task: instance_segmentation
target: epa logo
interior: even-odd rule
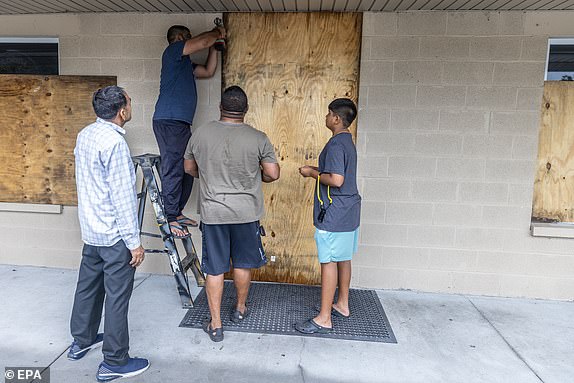
[[[5,383],[12,383],[29,382],[32,380],[35,382],[50,383],[50,378],[49,367],[5,367]]]

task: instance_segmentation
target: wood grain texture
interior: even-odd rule
[[[84,127],[96,119],[91,103],[92,93],[103,86],[116,84],[116,77],[90,76],[47,76],[25,75],[0,75],[0,102],[1,106],[0,125],[0,201],[7,202],[77,205],[77,201],[74,172],[74,149],[77,133]]]
[[[228,49],[224,56],[223,75],[223,86],[239,85],[247,92],[250,108],[246,118],[247,122],[268,135],[275,148],[281,169],[280,181],[264,186],[266,216],[262,222],[268,234],[262,239],[270,264],[254,273],[254,278],[258,280],[308,284],[320,283],[320,271],[317,259],[312,220],[314,181],[299,175],[298,168],[303,165],[317,165],[319,153],[332,134],[324,125],[328,105],[334,98],[347,97],[357,101],[358,93],[362,15],[350,13],[234,13],[225,15],[225,23],[228,33]],[[355,138],[356,130],[355,123],[351,128]]]
[[[538,158],[534,186],[533,207],[532,220],[540,222],[574,222],[574,83],[566,81],[547,81],[544,86],[544,92],[541,109],[541,124],[539,138]]]

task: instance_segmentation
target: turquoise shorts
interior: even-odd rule
[[[319,263],[339,262],[351,260],[353,256],[358,250],[359,227],[355,230],[350,232],[332,232],[316,229],[315,234],[315,239],[318,251]]]

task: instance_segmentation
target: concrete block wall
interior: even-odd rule
[[[364,17],[359,94],[360,112],[358,124],[359,180],[363,203],[360,250],[354,261],[353,286],[509,296],[522,296],[574,300],[574,240],[533,238],[528,233],[547,37],[574,36],[573,12],[425,12],[421,13],[366,13]],[[0,16],[3,36],[56,36],[60,38],[61,74],[116,75],[133,99],[133,119],[127,127],[126,137],[133,154],[158,151],[150,124],[159,85],[160,57],[166,44],[164,34],[171,24],[186,24],[196,33],[211,28],[214,14],[86,14],[72,15]],[[0,263],[76,268],[79,264],[81,244],[76,208],[65,206],[62,214],[0,212]],[[199,105],[196,124],[217,118],[221,78],[219,70],[213,79],[199,81]],[[141,271],[169,273],[168,263],[162,256],[148,256]],[[155,232],[150,206],[144,222],[146,231]],[[158,240],[145,241],[146,246],[160,248]],[[188,203],[187,213],[194,213],[194,202]]]
[[[574,299],[574,239],[531,238],[529,231],[535,163],[537,154],[538,132],[548,37],[574,36],[573,12],[526,13],[521,12],[411,12],[407,13],[368,13],[364,15],[358,130],[359,176],[363,202],[360,248],[354,263],[354,285],[367,287],[416,289],[427,291],[566,299]]]

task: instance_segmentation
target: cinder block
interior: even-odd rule
[[[102,17],[102,14],[96,13],[86,13],[82,14],[78,14],[77,17],[79,25],[79,34],[84,35],[92,36],[100,34],[100,25]]]
[[[468,92],[466,102],[466,106],[469,108],[491,110],[513,110],[516,106],[517,87],[470,87],[468,87]]]
[[[478,295],[499,295],[501,288],[501,277],[495,273],[491,274],[481,273],[459,272],[453,272],[453,289],[459,293]]]
[[[521,12],[500,12],[500,35],[524,35],[524,21],[525,13]]]
[[[388,157],[375,157],[371,156],[369,157],[365,157],[359,158],[358,163],[358,177],[375,178],[380,178],[388,176]]]
[[[399,131],[419,130],[424,131],[435,131],[438,129],[439,115],[439,110],[419,109],[410,109],[408,110],[396,109],[391,111],[391,129]]]
[[[365,84],[372,85],[391,84],[393,81],[393,62],[389,61],[369,60],[371,61],[367,61],[361,62],[361,66],[360,71],[361,81]]]
[[[433,215],[433,205],[429,203],[398,202],[397,202],[387,202],[386,209],[385,224],[431,224]]]
[[[459,35],[486,36],[498,34],[500,21],[499,13],[489,12],[449,12],[447,20],[447,35]]]
[[[466,91],[466,87],[462,86],[423,86],[417,86],[416,105],[420,107],[435,107],[439,108],[460,107],[465,105]]]
[[[522,111],[518,112],[492,112],[492,123],[491,134],[498,134],[526,135],[532,137],[537,137],[539,132],[540,120],[540,112],[533,112]]]
[[[431,158],[411,157],[389,157],[389,176],[399,178],[434,178],[436,170],[436,159]]]
[[[479,251],[477,261],[476,271],[488,273],[511,274],[524,274],[527,268],[526,264],[527,254],[493,251]]]
[[[122,56],[132,58],[147,58],[154,59],[159,58],[161,59],[163,52],[167,46],[166,42],[163,38],[156,36],[144,37],[134,36],[132,37],[124,37],[122,40]]]
[[[365,133],[366,137],[366,149],[367,155],[378,155],[383,154],[387,155],[400,154],[406,155],[412,153],[414,148],[415,138],[413,134],[398,132],[383,132],[381,133]]]
[[[423,58],[452,59],[460,59],[469,57],[470,38],[464,37],[422,37],[420,43],[420,57]]]
[[[370,86],[368,96],[368,107],[396,107],[407,108],[415,106],[416,92],[416,86],[412,85],[394,85],[390,86]]]
[[[361,206],[361,223],[384,223],[386,211],[386,203],[383,201],[379,201],[363,200]]]
[[[101,60],[101,73],[104,75],[114,75],[118,77],[118,82],[131,81],[140,81],[144,79],[144,65],[143,60],[137,59],[104,59]]]
[[[462,133],[472,133],[479,134],[488,132],[489,118],[489,113],[481,111],[455,110],[440,110],[440,117],[439,130],[444,131],[450,131]]]
[[[462,138],[460,135],[444,134],[416,134],[414,152],[421,155],[440,156],[453,156],[461,154],[462,144]]]
[[[459,185],[459,200],[464,203],[493,204],[497,204],[499,205],[507,203],[509,198],[509,185],[505,183],[466,182],[464,182]]]
[[[144,81],[155,81],[160,82],[161,64],[161,58],[155,59],[143,59],[144,71]]]
[[[531,60],[545,62],[547,58],[548,48],[549,42],[547,36],[524,36],[522,39],[522,43],[521,60]]]
[[[429,292],[429,276],[430,272],[428,270],[416,269],[404,269],[403,282],[404,288],[409,290]]]
[[[383,246],[360,245],[358,251],[354,256],[352,261],[354,266],[380,267],[382,266]]]
[[[205,106],[210,105],[209,91],[210,85],[210,79],[198,79],[196,82],[197,98],[197,102],[198,108],[201,104],[201,106]]]
[[[419,181],[413,181],[412,190],[413,200],[433,202],[442,201],[455,202],[457,193],[457,182],[437,181],[427,181],[421,180]]]
[[[478,252],[458,249],[437,249],[431,248],[429,251],[429,269],[439,270],[443,271],[448,270],[470,271],[475,269],[477,260]]]
[[[522,253],[534,253],[557,254],[571,254],[572,239],[562,238],[531,237],[529,230],[525,229],[521,224],[521,226],[512,230],[505,230],[504,249],[506,251]]]
[[[354,270],[358,271],[358,276],[356,280],[357,287],[384,289],[394,289],[404,287],[402,282],[403,278],[404,270],[396,269],[388,269],[364,267],[358,267]]]
[[[465,204],[436,204],[432,222],[433,225],[454,226],[476,226],[481,222],[482,212],[482,206]]]
[[[440,226],[412,225],[408,227],[408,234],[409,244],[416,246],[443,247],[451,247],[454,245],[455,233],[455,227]]]
[[[393,83],[418,84],[441,84],[441,74],[442,70],[440,62],[428,61],[397,61],[394,63],[393,80],[392,78]]]
[[[526,12],[524,22],[525,27],[524,32],[525,35],[535,35],[558,36],[572,36],[572,31],[571,12],[557,11],[554,12],[544,11],[542,12]]]
[[[154,12],[156,13],[142,14],[143,34],[147,36],[162,36],[167,45],[167,40],[166,35],[169,28],[173,25],[183,25],[187,26],[188,18],[186,14],[167,14]]]
[[[397,13],[379,13],[367,12],[363,14],[363,36],[383,36],[396,35],[397,31]]]
[[[132,118],[129,123],[129,124],[137,126],[147,126],[145,125],[150,123],[148,122],[150,121],[144,120],[144,109],[143,105],[135,103],[133,103],[132,106]]]
[[[364,192],[362,196],[364,201],[405,201],[411,199],[411,186],[409,181],[390,179],[386,178],[384,179],[365,179],[365,185]]]
[[[529,208],[524,208],[513,206],[483,206],[482,226],[489,227],[495,227],[506,228],[511,227],[513,228],[522,226],[526,228],[530,225],[531,209]]]
[[[79,53],[81,57],[90,57],[99,58],[103,57],[110,58],[117,58],[122,56],[122,41],[123,37],[119,36],[82,36],[80,39],[80,51]]]
[[[59,51],[60,59],[64,58],[79,57],[80,47],[80,38],[76,36],[72,36],[68,37],[59,37]]]
[[[101,64],[100,59],[66,58],[60,58],[60,75],[99,75],[101,72]]]
[[[419,53],[419,37],[381,37],[371,39],[371,59],[403,59],[416,58]]]
[[[570,278],[552,278],[550,284],[547,288],[547,292],[548,294],[547,298],[552,299],[566,300],[570,301],[574,300],[574,293],[573,295],[574,287],[574,279]]]
[[[155,82],[131,81],[123,81],[117,85],[124,87],[132,99],[132,102],[140,104],[155,104],[156,101],[159,94],[159,83]]]
[[[398,35],[421,35],[425,36],[434,35],[444,35],[446,32],[446,26],[447,14],[442,12],[402,12],[398,14]]]
[[[357,103],[358,108],[366,108],[368,105],[368,101],[369,87],[367,86],[363,86],[359,85],[358,104]]]
[[[522,110],[535,111],[540,113],[542,107],[543,93],[543,87],[529,88],[519,88],[517,94],[517,109]]]
[[[437,161],[437,168],[436,177],[441,179],[464,180],[474,179],[483,180],[485,175],[485,171],[486,161],[482,159],[452,158],[439,158]]]
[[[495,158],[512,158],[512,136],[499,136],[477,135],[464,136],[463,149],[464,157]]]
[[[546,299],[551,298],[550,291],[552,288],[553,278],[545,277],[514,275],[503,275],[501,278],[501,289],[500,294],[504,296],[525,297]]]
[[[361,225],[361,243],[368,245],[398,245],[396,246],[405,245],[408,243],[407,226],[403,225],[389,225],[365,223]]]
[[[429,250],[425,248],[405,247],[399,247],[383,246],[382,266],[386,268],[413,269],[427,269],[429,266]]]
[[[492,83],[494,67],[494,63],[486,62],[445,62],[443,70],[443,83],[450,85],[491,85]]]
[[[2,25],[2,35],[5,36],[60,36],[74,36],[78,35],[80,30],[79,19],[76,15],[65,14],[35,15],[23,15],[9,14],[3,15],[0,19],[0,25]]]
[[[359,135],[369,132],[379,132],[389,130],[390,126],[390,119],[391,113],[390,109],[384,108],[370,107],[366,107],[360,109],[358,113],[357,131]]]
[[[486,179],[493,181],[502,181],[519,183],[532,184],[534,180],[535,166],[535,161],[519,160],[487,160],[486,169]]]
[[[479,250],[503,250],[505,231],[498,229],[494,229],[474,227],[457,227],[456,234],[455,246],[462,249]]]
[[[143,32],[143,15],[136,13],[110,13],[101,18],[101,35],[141,35]]]
[[[509,205],[522,206],[532,207],[533,193],[533,186],[526,184],[510,184],[509,187]]]
[[[428,280],[427,284],[428,288],[426,291],[436,292],[443,293],[453,293],[452,272],[448,271],[429,270],[427,272],[428,276]],[[405,276],[405,281],[409,282],[408,281]],[[432,257],[431,260],[432,263]]]
[[[473,59],[488,60],[519,60],[521,53],[522,41],[522,37],[476,37],[471,39],[470,44],[470,56]]]
[[[518,136],[514,137],[512,153],[512,157],[515,159],[537,160],[538,142],[538,137],[534,136]]]
[[[496,63],[494,71],[494,84],[501,85],[512,85],[524,87],[528,87],[543,86],[545,67],[545,62],[536,63],[528,62],[520,62],[514,63]]]
[[[187,13],[188,19],[186,25],[189,27],[193,35],[194,35],[210,30],[214,28],[214,19],[217,17],[222,18],[222,13]]]

